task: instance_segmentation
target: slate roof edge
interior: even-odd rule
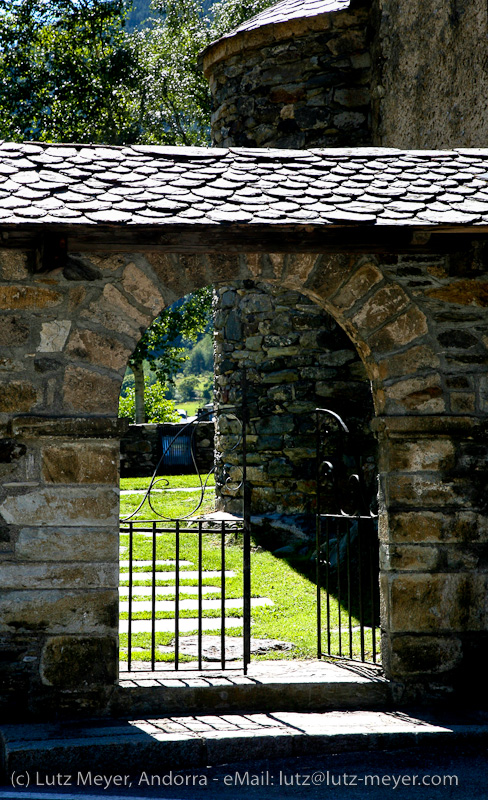
[[[327,30],[331,24],[330,14],[344,15],[349,12],[349,6],[344,9],[332,10],[312,16],[297,18],[277,23],[269,22],[255,29],[242,31],[238,29],[213,42],[205,48],[199,56],[198,63],[206,78],[209,78],[216,65],[234,55],[297,37],[301,37],[309,33]]]
[[[133,230],[131,244],[137,244],[137,230],[144,232],[143,245],[180,246],[175,231],[189,232],[186,247],[202,247],[206,240],[201,231],[211,231],[212,242],[225,246],[231,243],[241,251],[250,238],[261,231],[268,253],[283,245],[275,234],[280,227],[288,239],[296,232],[295,249],[337,245],[337,230],[355,227],[367,245],[367,231],[387,229],[429,230],[462,232],[477,231],[485,238],[488,225],[488,149],[462,148],[450,151],[403,150],[388,148],[315,148],[308,150],[237,148],[181,148],[154,146],[113,147],[80,145],[4,143],[0,145],[0,235],[16,239],[14,231],[55,230],[50,226],[70,225],[72,230],[88,232],[93,242],[106,223],[108,232]],[[148,225],[153,233],[147,238]]]

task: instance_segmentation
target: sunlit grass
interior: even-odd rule
[[[198,488],[200,485],[198,475],[177,475],[175,476],[160,476],[156,478],[155,489],[163,488],[166,486],[173,489],[186,488]],[[120,481],[120,490],[138,490],[147,489],[151,482],[151,477],[143,478],[122,478]],[[215,479],[213,474],[207,479],[202,478],[202,482],[207,483],[207,486],[215,486]]]
[[[161,520],[161,518],[173,519],[183,517],[197,511],[199,516],[214,511],[215,501],[214,487],[207,487],[204,492],[203,502],[199,505],[201,494],[200,489],[190,492],[159,492],[151,494],[150,503],[147,499],[141,506],[144,496],[140,494],[134,494],[122,495],[120,499],[120,518],[123,519],[133,514],[133,519],[142,520]]]

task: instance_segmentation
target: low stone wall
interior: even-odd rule
[[[214,460],[214,422],[205,421],[189,426],[187,422],[173,423],[129,425],[127,431],[121,440],[120,457],[120,465],[121,477],[151,477],[156,469],[158,475],[171,474],[187,474],[195,472],[194,464],[189,465],[173,464],[167,459],[158,466],[160,460],[163,454],[163,437],[169,437],[170,442],[181,433],[177,440],[181,442],[183,436],[187,437],[194,436],[195,455],[198,468],[200,472],[207,473],[213,468]]]

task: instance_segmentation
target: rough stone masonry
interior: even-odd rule
[[[487,642],[486,420],[488,405],[486,368],[488,284],[484,241],[488,232],[487,174],[488,153],[479,150],[426,153],[386,150],[276,151],[209,149],[69,147],[0,144],[0,335],[1,573],[0,636],[2,681],[1,718],[108,713],[117,671],[118,585],[118,393],[127,360],[141,334],[163,306],[203,284],[228,285],[234,281],[274,283],[308,297],[330,312],[355,345],[372,386],[380,455],[380,533],[382,548],[383,657],[387,676],[403,680],[411,695],[480,689]],[[300,204],[284,209],[276,188],[300,183]]]

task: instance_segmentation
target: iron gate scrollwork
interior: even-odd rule
[[[316,542],[317,628],[317,653],[319,660],[323,655],[376,662],[378,657],[377,637],[379,632],[379,552],[377,528],[376,497],[376,472],[374,460],[360,454],[360,443],[351,434],[343,419],[336,413],[327,409],[316,409]],[[322,592],[325,588],[326,608],[322,608]]]
[[[246,468],[246,434],[247,412],[246,375],[243,369],[241,406],[225,412],[239,422],[241,431],[233,450],[241,450],[241,480],[233,483],[234,492],[242,496],[242,517],[226,515],[199,515],[211,476],[220,465],[216,462],[204,479],[199,473],[196,450],[197,426],[212,415],[213,409],[204,411],[177,431],[175,435],[162,440],[162,453],[149,485],[136,509],[120,521],[120,533],[128,536],[128,559],[120,564],[128,570],[127,586],[121,586],[121,615],[128,617],[121,621],[121,632],[127,634],[127,671],[131,671],[135,661],[134,646],[140,625],[138,595],[148,595],[142,614],[149,615],[149,625],[142,626],[149,635],[149,646],[135,648],[149,654],[149,660],[138,661],[137,670],[153,671],[158,667],[179,669],[182,661],[181,636],[185,618],[185,600],[180,600],[180,595],[191,592],[195,599],[190,604],[196,611],[196,630],[195,666],[185,662],[185,669],[202,669],[205,608],[209,603],[205,598],[205,582],[211,579],[214,584],[219,583],[220,602],[213,600],[212,609],[220,609],[220,667],[225,670],[228,666],[226,655],[226,615],[229,605],[226,595],[226,578],[230,574],[226,567],[226,542],[229,537],[242,541],[242,576],[243,582],[242,619],[243,668],[246,675],[250,658],[250,642],[251,620],[250,496]],[[199,496],[188,513],[178,517],[167,514],[161,508],[160,497],[170,496],[169,482],[162,472],[176,462],[180,465],[190,462],[199,478]],[[174,622],[173,644],[166,647],[158,643],[158,616],[163,605]],[[220,567],[217,571],[205,569],[205,542],[210,536],[215,549],[215,538],[219,538]],[[196,540],[196,564],[181,559],[182,542],[188,542],[188,536]],[[150,547],[150,558],[136,558],[136,536],[139,547],[142,537],[147,537]],[[174,580],[174,599],[164,600],[164,592],[168,587],[161,588],[169,574]],[[161,546],[163,539],[172,541],[172,559],[162,557]],[[163,650],[175,660],[159,662],[158,656]],[[140,519],[145,507],[151,510],[151,519]],[[195,570],[183,570],[190,566],[196,566]],[[192,575],[191,580],[186,580],[185,575]],[[168,635],[172,626],[167,623]],[[127,574],[122,571],[121,580]]]

